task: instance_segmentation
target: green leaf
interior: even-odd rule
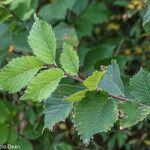
[[[24,134],[23,134],[26,139],[31,140],[35,140],[39,138],[40,138],[41,134],[42,134],[40,129],[38,132],[34,127],[31,126],[29,127],[30,126],[26,127],[26,130],[24,130]]]
[[[87,20],[85,19],[81,19],[83,20],[78,20],[76,23],[77,32],[79,37],[85,36],[87,36],[85,35],[90,36],[93,30],[93,24]]]
[[[121,113],[123,116],[120,120],[120,127],[121,129],[128,128],[135,125],[141,121],[145,119],[150,112],[150,106],[145,105],[137,103],[133,101],[127,101],[129,102],[125,102],[121,103],[119,108],[120,108]]]
[[[27,41],[28,33],[27,31],[23,31],[25,32],[22,31],[20,32],[16,32],[18,33],[14,34],[12,38],[13,38],[13,43],[15,47],[15,51],[20,52],[20,51],[24,53],[31,52],[31,50],[29,46]]]
[[[76,46],[78,46],[79,42],[76,34],[75,28],[66,24],[61,22],[61,23],[58,24],[54,29],[57,39],[57,47],[62,47],[62,45],[64,42],[71,45]]]
[[[96,71],[92,74],[94,75],[89,76],[83,83],[84,86],[88,88],[88,90],[93,91],[91,90],[96,90],[98,85],[98,84],[105,73],[105,71],[99,72],[101,71]]]
[[[55,64],[56,45],[56,40],[55,35],[53,31],[51,26],[45,21],[41,20],[35,16],[35,23],[33,25],[29,35],[28,40],[30,46],[33,51],[34,54],[40,59],[44,62],[48,64]]]
[[[34,101],[39,101],[39,102],[43,100],[46,100],[57,87],[61,79],[62,77],[63,79],[64,73],[61,69],[56,68],[54,69],[46,70],[40,73],[32,80],[27,88],[27,90],[26,90],[24,95],[21,98],[21,100],[26,100],[28,99]]]
[[[11,61],[1,70],[0,75],[0,85],[2,88],[2,89],[11,93],[15,93],[19,91],[23,88],[31,81],[34,76],[43,65],[43,62],[36,58],[32,56],[22,56],[24,57],[19,57]]]
[[[106,21],[107,21],[108,18],[110,13],[108,9],[105,5],[106,4],[95,2],[97,3],[94,3],[90,5],[89,6],[85,12],[81,17],[81,19],[85,19],[84,18],[88,21],[94,24],[101,23],[102,23]]]
[[[147,4],[148,2],[148,7],[146,12],[143,18],[143,26],[150,21],[150,0],[148,0]]]
[[[39,0],[16,0],[18,1],[14,0],[4,0],[3,4],[8,5],[9,3],[9,10],[13,11],[16,15],[17,16],[22,20],[26,20],[29,19],[32,14],[33,14],[37,7],[38,1]]]
[[[5,124],[1,124],[0,127],[0,144],[6,144],[9,134],[9,128],[7,128]]]
[[[84,10],[84,11],[80,17],[77,21],[76,23],[77,29],[78,33],[79,31],[79,36],[89,35],[90,36],[92,32],[93,26],[94,24],[98,24],[103,23],[107,21],[110,13],[108,9],[105,5],[105,4],[97,2],[93,2],[93,4],[92,2],[86,10]]]
[[[77,75],[79,68],[79,59],[77,53],[73,48],[72,46],[65,43],[63,45],[63,49],[62,53],[60,57],[60,62],[64,71],[72,75]]]
[[[13,6],[12,4],[10,9],[20,18],[22,19],[20,20],[25,20],[29,19],[31,15],[35,12],[36,9],[38,4],[38,0],[18,0],[18,6]],[[17,2],[15,1],[14,1],[15,3]]]
[[[114,43],[113,45],[109,43],[105,42],[107,43],[98,46],[94,46],[94,48],[93,48],[86,54],[84,63],[84,67],[87,69],[88,69],[94,66],[98,61],[103,60],[104,60],[113,56],[113,51],[115,47]]]
[[[56,144],[55,145],[53,150],[55,149],[60,150],[73,150],[72,146],[66,143],[60,142]]]
[[[13,0],[1,0],[1,4],[6,5],[13,3],[16,3],[14,4],[18,5],[18,2],[16,2]],[[19,0],[19,2],[20,2],[20,1]]]
[[[34,125],[37,120],[37,115],[38,115],[34,109],[35,108],[30,107],[26,113],[26,119],[31,123],[29,124]],[[26,128],[26,130],[27,130],[27,129]]]
[[[56,20],[65,19],[67,11],[67,10],[72,8],[76,1],[77,0],[57,0],[57,1],[50,4],[46,5],[41,8],[39,12],[39,16],[40,16],[45,19],[49,22],[51,22],[52,24],[53,20]]]
[[[2,23],[10,18],[12,15],[7,8],[0,7],[0,23]]]
[[[83,88],[75,86],[69,85],[62,85],[58,86],[57,90],[53,93],[49,99],[45,101],[45,126],[44,124],[45,128],[47,128],[52,129],[55,124],[65,119],[70,113],[73,107],[73,103],[63,100],[64,98],[69,96],[74,93],[82,89]]]
[[[115,134],[116,138],[119,148],[122,148],[126,143],[127,136],[127,132],[121,131],[122,130],[119,131]]]
[[[86,97],[81,101],[79,101],[75,108],[75,115],[74,122],[79,135],[81,135],[81,138],[85,144],[88,144],[93,135],[99,132],[107,131],[111,129],[118,118],[118,110],[114,100],[108,99],[109,98],[108,94],[103,92],[99,93],[97,93],[94,91],[90,92],[87,92]]]
[[[9,119],[10,113],[9,109],[7,107],[4,102],[1,101],[0,104],[0,124],[2,124]]]
[[[115,60],[112,60],[111,65],[108,66],[108,70],[107,71],[102,79],[99,84],[99,88],[100,88],[107,91],[112,94],[118,96],[124,96],[124,88],[122,80],[121,80],[119,67]]]
[[[33,146],[32,145],[28,140],[24,139],[20,139],[19,142],[18,140],[16,144],[15,142],[15,144],[20,146],[21,150],[33,150]]]
[[[87,90],[82,90],[84,91],[80,91],[73,94],[66,98],[64,99],[67,101],[71,102],[75,102],[79,101],[85,97],[86,95]]]
[[[76,15],[80,15],[86,8],[88,6],[89,0],[76,0],[76,2],[72,9],[72,13],[73,11]]]
[[[124,0],[116,0],[115,2],[114,0],[114,5],[123,7],[127,7],[129,3],[128,1]],[[110,2],[111,4],[111,1]]]
[[[10,132],[8,138],[8,140],[7,140],[9,144],[13,144],[17,141],[18,137],[18,134],[16,129],[14,128],[10,128]]]
[[[146,104],[150,105],[150,73],[146,71],[145,71],[141,68],[139,72],[130,79],[130,83],[131,93],[136,101],[141,102],[144,104]]]

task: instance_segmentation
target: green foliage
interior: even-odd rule
[[[57,123],[61,121],[65,121],[63,120],[67,118],[70,113],[73,107],[73,103],[68,102],[63,100],[65,96],[66,97],[69,96],[75,92],[76,92],[82,88],[76,87],[78,86],[64,85],[60,85],[56,91],[52,94],[50,98],[45,101],[45,128],[48,128],[52,130],[53,126]]]
[[[3,124],[1,124],[0,127],[1,138],[0,139],[0,144],[5,144],[7,141],[9,133],[9,129]]]
[[[119,67],[116,62],[117,61],[112,60],[111,65],[108,66],[108,69],[103,78],[100,82],[99,84],[99,88],[101,88],[111,93],[112,94],[119,96],[124,96],[124,88],[123,83],[120,77],[120,74]]]
[[[149,22],[150,20],[150,0],[147,0],[148,6],[146,7],[148,7],[146,12],[143,18],[143,26]]]
[[[54,29],[57,39],[57,43],[58,43],[57,47],[61,47],[64,42],[71,45],[76,46],[77,46],[79,42],[78,39],[75,29],[75,28],[64,23],[59,23]]]
[[[11,15],[9,11],[5,8],[0,8],[0,23],[5,21],[6,20],[11,17]]]
[[[62,66],[62,67],[65,71],[66,72],[70,74],[71,75],[77,75],[79,67],[79,59],[77,55],[77,53],[73,48],[72,46],[65,43],[63,45],[63,49],[62,53],[60,57],[60,63]]]
[[[60,0],[55,2],[54,2],[51,4],[46,5],[40,10],[39,15],[48,21],[51,22],[55,20],[62,19],[64,19],[66,15],[68,9],[71,9],[74,4],[76,0],[70,0],[72,1],[68,0]],[[48,13],[49,15],[46,14]]]
[[[27,42],[28,32],[26,31],[22,32],[24,31],[18,33],[14,35],[13,36],[13,44],[15,45],[15,49],[17,52],[21,52],[19,51],[26,53],[31,51],[31,50]]]
[[[19,91],[23,88],[31,81],[34,76],[38,71],[41,67],[42,69],[43,64],[40,60],[32,56],[25,56],[18,58],[14,59],[1,70],[0,75],[1,76],[0,81],[0,87],[2,87],[2,89],[11,93],[15,93]]]
[[[86,58],[85,56],[84,64],[86,64],[84,67],[88,69],[92,67],[94,66],[92,65],[95,65],[98,61],[102,60],[106,60],[111,57],[113,53],[113,48],[114,50],[115,46],[110,44],[111,43],[105,43],[107,44],[98,45],[100,46],[95,46],[89,51],[88,52],[87,54],[86,52]]]
[[[66,98],[64,99],[71,102],[75,102],[79,101],[85,97],[87,92],[88,91],[92,91],[97,90],[97,87],[99,82],[105,73],[105,71],[100,71],[102,72],[98,71],[96,71],[84,81],[83,84],[87,89],[77,92],[73,94]]]
[[[17,0],[19,1],[11,0],[1,0],[3,1],[2,4],[5,5],[9,5],[9,9],[14,12],[17,16],[23,20],[25,20],[29,19],[32,14],[34,13],[36,8],[37,8],[38,0]]]
[[[72,10],[76,15],[80,15],[86,8],[88,6],[89,0],[85,0],[79,1],[81,0],[76,0],[76,2],[72,9]]]
[[[41,135],[43,133],[36,131],[35,131],[30,127],[26,128],[26,130],[24,132],[24,137],[29,140],[34,140],[38,139]]]
[[[109,11],[108,10],[104,4],[95,3],[91,5],[90,5],[83,15],[81,17],[82,19],[86,19],[87,21],[92,23],[94,24],[101,23],[107,20],[109,15]]]
[[[88,90],[93,91],[91,90],[96,90],[98,85],[98,84],[105,73],[105,71],[99,72],[101,71],[96,71],[84,81],[83,84],[87,89],[88,87]]]
[[[111,65],[109,65],[106,71],[96,71],[90,76],[83,81],[78,75],[79,67],[79,59],[77,54],[72,45],[64,43],[60,57],[61,70],[55,63],[56,47],[56,41],[54,33],[50,25],[46,22],[40,19],[35,16],[35,21],[28,37],[30,45],[36,57],[32,56],[26,56],[19,58],[17,58],[12,61],[2,69],[0,83],[2,89],[13,93],[18,91],[27,86],[25,93],[20,99],[23,100],[30,100],[34,102],[36,101],[40,102],[46,100],[45,105],[45,123],[44,127],[52,130],[53,126],[57,123],[65,120],[71,113],[75,105],[75,108],[73,118],[76,129],[81,137],[83,143],[88,144],[93,135],[99,132],[106,132],[110,130],[118,119],[118,111],[122,112],[123,116],[120,120],[120,128],[124,128],[132,126],[143,120],[149,113],[149,106],[143,105],[133,102],[116,103],[114,99],[124,100],[128,101],[124,94],[124,86],[120,76],[120,70],[116,61],[112,59]],[[130,84],[134,98],[139,100],[137,102],[149,102],[149,93],[146,93],[150,87],[148,86],[149,80],[149,74],[141,69],[131,80]],[[57,89],[58,84],[64,76],[73,78],[83,83],[86,88],[66,85],[62,85]],[[92,13],[90,12],[100,7],[105,8],[103,5],[98,6],[94,4],[83,16],[85,17]],[[31,139],[39,137],[39,135],[33,134],[29,134],[29,132],[25,132],[25,137]],[[7,119],[7,115],[9,112],[7,108],[2,110],[7,113],[2,120],[1,118],[1,123],[4,123]],[[29,148],[32,148],[29,143]],[[35,78],[34,76],[38,72]],[[119,109],[117,108],[119,103]],[[132,113],[133,109],[135,113]]]
[[[18,139],[18,134],[15,128],[11,128],[9,134],[7,141],[7,142],[11,144],[15,143]]]
[[[20,140],[16,143],[18,146],[19,144],[22,149],[23,150],[28,150],[26,149],[31,150],[33,150],[33,148],[31,144],[28,140],[25,139],[21,140]]]
[[[79,135],[81,135],[81,138],[85,144],[88,144],[95,133],[106,131],[110,130],[111,128],[117,120],[118,118],[118,111],[117,106],[113,100],[109,100],[108,98],[109,98],[107,93],[97,93],[94,91],[92,92],[90,92],[86,93],[86,97],[81,101],[79,102],[75,108],[75,115],[74,122],[77,129]]]
[[[65,143],[60,143],[62,142],[58,143],[55,147],[56,148],[57,146],[58,150],[73,150],[73,148],[69,145]]]
[[[109,11],[104,4],[100,4],[96,2],[94,3],[92,3],[81,15],[78,21],[77,23],[76,21],[77,28],[80,36],[89,35],[89,37],[92,31],[93,25],[94,24],[102,23],[106,21],[107,21],[109,15]]]
[[[141,68],[139,72],[134,76],[132,77],[130,81],[131,93],[136,100],[136,101],[141,102],[144,104],[146,104],[150,105],[150,76],[149,72],[145,71]]]
[[[51,26],[45,21],[41,20],[37,17],[35,15],[35,23],[34,23],[30,32],[30,34],[28,38],[29,44],[32,49],[34,54],[45,63],[48,64],[55,64],[56,45],[56,40],[55,35],[53,31]]]
[[[0,72],[0,145],[15,144],[20,145],[22,150],[42,149],[61,150],[86,149],[84,145],[80,142],[79,137],[75,133],[75,128],[85,144],[90,144],[87,149],[126,149],[128,150],[137,149],[146,150],[150,144],[148,132],[149,130],[149,107],[150,102],[149,71],[150,46],[149,41],[150,31],[149,24],[149,0],[147,11],[143,11],[147,5],[146,1],[140,0],[101,0],[99,1],[91,0],[0,0],[0,66],[4,67]],[[32,17],[35,11],[41,19],[37,17]],[[32,101],[19,101],[20,95],[22,99]],[[44,102],[44,114],[43,113],[43,104]],[[143,27],[141,19],[143,17]],[[50,132],[46,128],[54,131]],[[45,114],[45,123],[43,120]],[[144,70],[140,69],[141,65]],[[44,101],[42,104],[38,102]],[[134,75],[131,79],[131,75]]]
[[[4,102],[0,102],[0,111],[1,109],[0,118],[0,124],[2,124],[9,119],[10,113],[9,109],[7,108]]]
[[[46,100],[57,87],[61,79],[61,77],[62,79],[64,75],[63,70],[55,68],[57,69],[52,69],[44,71],[37,75],[30,83],[26,91],[25,90],[25,94],[21,97],[21,100],[29,100],[27,99],[34,101],[39,101],[39,102],[43,100]]]
[[[150,106],[139,104],[135,102],[131,101],[126,102],[120,104],[120,109],[122,116],[121,120],[120,121],[120,128],[122,129],[130,127],[137,124],[139,122],[144,120],[142,119],[145,119],[150,112]]]
[[[70,102],[76,102],[84,98],[86,95],[87,90],[83,90],[78,92],[77,92],[73,94],[66,98],[64,99]]]

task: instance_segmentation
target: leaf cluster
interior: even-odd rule
[[[70,115],[78,133],[85,144],[89,143],[94,134],[101,132],[106,132],[110,130],[116,122],[119,122],[120,129],[128,128],[142,121],[150,112],[150,89],[149,85],[150,79],[150,73],[142,69],[130,79],[130,86],[129,90],[132,96],[130,98],[125,90],[120,74],[120,70],[116,61],[112,60],[110,65],[105,70],[101,71],[98,70],[84,80],[80,79],[78,74],[79,68],[79,59],[77,52],[71,44],[63,43],[62,51],[59,57],[59,64],[56,60],[57,45],[55,33],[50,25],[46,21],[39,19],[35,14],[35,21],[28,37],[28,42],[32,50],[34,56],[25,56],[16,58],[9,62],[0,72],[0,89],[11,93],[15,93],[25,88],[26,88],[24,95],[19,99],[24,100],[30,100],[34,102],[39,102],[44,101],[45,113],[45,128],[52,129],[55,124],[63,120]],[[60,84],[61,79],[67,77],[72,78],[81,82],[84,85],[77,86],[65,84]],[[86,18],[90,12],[94,9],[90,9],[81,17]],[[96,7],[97,10],[100,8],[96,5],[90,7]],[[105,7],[101,6],[105,12]],[[87,20],[92,22],[94,20]]]

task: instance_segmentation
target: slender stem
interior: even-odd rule
[[[81,83],[85,82],[84,81],[84,79],[81,79],[78,75],[74,76],[69,74],[70,73],[65,72],[65,76],[71,78],[80,82]],[[121,101],[128,101],[129,99],[125,97],[120,96],[116,96],[109,93],[109,96],[113,98],[117,99]],[[47,69],[53,67],[57,68],[57,65],[53,64],[55,65],[45,65],[43,68]],[[97,89],[97,91],[102,91],[102,89]]]
[[[85,81],[78,76],[76,76],[75,79],[80,82],[81,82],[81,83]]]
[[[80,82],[81,84],[84,80],[79,77],[78,75],[76,76],[70,75],[69,73],[65,72],[65,76],[71,78]]]
[[[56,68],[57,68],[57,65],[53,64],[45,64],[43,67],[43,69]]]
[[[129,99],[125,97],[120,96],[116,96],[109,93],[109,96],[116,99],[123,101],[128,101]],[[80,82],[81,83],[85,81],[78,76],[72,78]],[[102,89],[97,89],[97,91],[102,91]],[[71,76],[67,74],[69,78]]]
[[[129,99],[124,97],[112,95],[113,94],[109,94],[110,97],[123,101],[128,101]]]

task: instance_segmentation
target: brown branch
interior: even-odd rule
[[[81,83],[85,81],[78,76],[75,76],[75,79],[80,82],[81,82]]]
[[[80,82],[81,84],[84,80],[79,77],[78,75],[76,76],[70,75],[70,74],[65,72],[65,76],[71,78]]]
[[[123,101],[128,101],[129,99],[125,97],[120,96],[116,96],[109,93],[109,96],[116,99]],[[70,74],[66,73],[64,74],[68,77],[70,77],[80,82],[81,83],[82,83],[85,81],[82,79],[78,76],[71,76]],[[97,89],[97,91],[102,91],[102,89]]]
[[[25,128],[27,123],[25,119],[24,112],[20,112],[18,116],[18,117],[20,124],[18,128],[20,135],[23,135],[24,128]]]
[[[113,94],[109,94],[110,97],[123,101],[128,101],[129,99],[125,97],[112,95]]]
[[[80,82],[81,83],[85,82],[84,81],[84,79],[81,79],[77,74],[76,76],[70,75],[70,73],[65,72],[65,74],[64,72],[65,76],[71,78]],[[117,100],[124,101],[128,101],[129,99],[125,97],[120,96],[116,96],[109,93],[109,96],[112,98],[119,99]],[[52,67],[57,68],[57,65],[53,64],[55,65],[44,65],[44,67],[42,68],[47,69]],[[102,89],[97,89],[97,91],[102,91]]]

